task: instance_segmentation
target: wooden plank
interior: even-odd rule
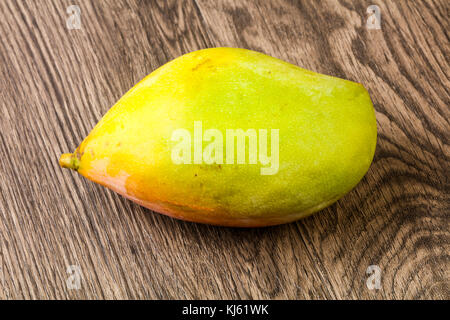
[[[366,29],[367,8],[371,3],[364,1],[263,1],[203,0],[181,1],[26,1],[4,0],[0,2],[0,35],[0,252],[0,299],[54,299],[137,298],[334,299],[449,298],[449,83],[449,1],[376,1],[381,11],[381,30]],[[178,221],[149,211],[58,166],[58,155],[74,149],[115,101],[139,80],[162,64],[184,53],[214,46],[242,47],[260,51],[312,70],[361,82],[368,88],[376,108],[379,136],[375,160],[364,180],[350,193],[331,207],[314,216],[292,224],[268,228],[247,230],[214,227]],[[69,30],[66,25],[68,6],[76,4],[81,8],[81,30]],[[366,269],[375,264],[381,269],[381,290],[368,290]],[[67,288],[70,265],[79,265],[83,277],[79,291]]]

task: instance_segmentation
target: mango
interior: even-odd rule
[[[73,169],[88,179],[107,187],[135,202],[154,211],[183,220],[224,226],[253,227],[274,225],[291,222],[305,217],[330,205],[354,188],[366,173],[373,159],[377,136],[375,113],[369,94],[361,84],[309,71],[261,53],[238,48],[210,48],[189,53],[167,63],[146,77],[122,97],[103,117],[74,153],[61,155],[60,162],[61,167]]]

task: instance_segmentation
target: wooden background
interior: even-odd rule
[[[106,1],[0,0],[0,298],[87,299],[160,298],[325,299],[450,299],[449,248],[449,99],[449,1],[330,0],[326,1],[220,1],[204,0],[159,2],[149,1]],[[151,212],[72,172],[58,168],[60,153],[73,151],[101,117],[129,88],[157,67],[184,53],[203,48],[216,46],[242,47],[260,51],[315,71],[361,82],[368,88],[375,105],[379,136],[374,162],[365,178],[353,191],[329,208],[310,218],[283,226],[257,229],[222,228],[179,221]],[[375,3],[381,8],[381,30],[366,29],[367,7]],[[68,30],[66,7],[75,3],[81,8],[81,30]],[[381,290],[369,290],[366,285],[368,265],[378,265],[381,270]],[[69,290],[66,284],[69,265],[78,265],[82,271],[81,289]]]

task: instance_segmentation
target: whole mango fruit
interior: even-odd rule
[[[366,173],[372,161],[376,145],[377,131],[374,109],[368,92],[361,84],[309,71],[258,52],[234,48],[212,48],[189,53],[167,63],[142,80],[120,99],[105,115],[73,154],[63,154],[60,159],[60,166],[74,170],[89,179],[104,186],[149,209],[183,220],[226,226],[251,227],[281,224],[303,218],[330,205],[352,189]]]

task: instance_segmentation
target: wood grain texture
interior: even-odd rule
[[[449,127],[450,109],[449,18],[450,2],[445,0],[405,1],[357,0],[297,1],[215,1],[209,0],[175,1],[1,0],[0,5],[0,256],[0,299],[174,299],[209,298],[262,299],[450,299],[449,192]],[[363,83],[369,91],[375,106],[379,136],[374,162],[362,182],[340,201],[316,215],[298,222],[270,228],[248,229],[221,228],[179,221],[151,212],[71,172],[58,168],[58,158],[61,153],[74,150],[101,117],[129,88],[154,69],[183,53],[214,46],[241,47],[260,51],[309,69]],[[81,30],[67,30],[67,7],[71,4],[80,5],[82,26]],[[80,290],[69,290],[66,285],[68,265],[79,265],[83,276]],[[381,30],[366,29],[367,7],[375,3],[381,8]],[[368,265],[377,265],[382,269],[380,290],[369,290],[366,285]]]

